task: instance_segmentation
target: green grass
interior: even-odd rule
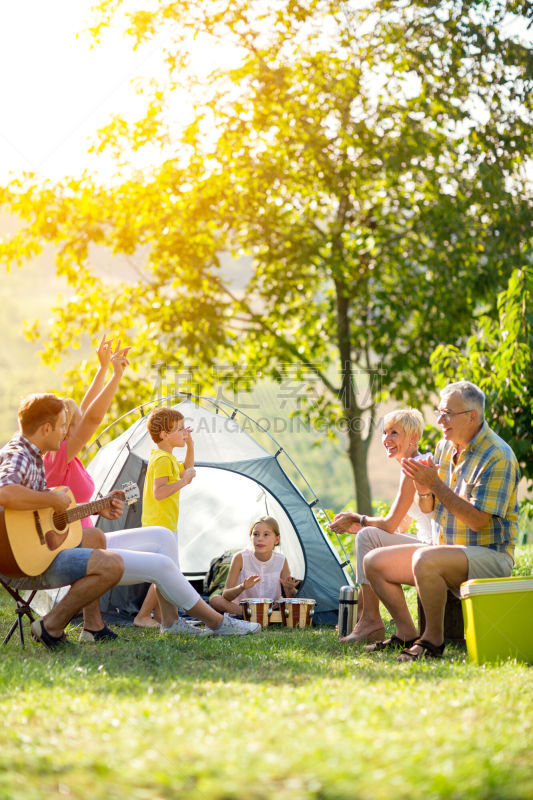
[[[123,628],[129,641],[83,646],[75,653],[51,654],[30,640],[23,651],[15,639],[0,650],[0,675],[3,721],[0,737],[0,799],[90,798],[240,800],[319,798],[326,800],[400,798],[492,799],[533,797],[533,669],[513,661],[480,667],[470,664],[461,648],[448,648],[443,661],[398,665],[393,656],[363,654],[361,646],[340,645],[332,627],[293,632],[272,627],[256,637],[190,640],[161,637],[157,632]],[[6,597],[0,607],[0,629],[5,630],[12,617],[12,602]],[[532,547],[520,548],[519,564],[531,565]],[[409,591],[409,604],[414,605],[414,591]]]

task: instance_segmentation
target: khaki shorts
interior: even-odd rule
[[[510,576],[514,565],[512,557],[506,553],[500,552],[484,546],[477,546],[455,545],[464,551],[468,561],[468,580],[477,579],[506,578]],[[455,596],[460,597],[459,589],[449,587]]]

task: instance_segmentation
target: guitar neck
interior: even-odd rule
[[[112,495],[109,495],[98,500],[92,501],[88,503],[82,504],[66,510],[66,512],[54,514],[54,520],[56,517],[65,517],[67,524],[81,519],[97,513],[111,505],[112,499]]]

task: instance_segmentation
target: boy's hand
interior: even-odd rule
[[[192,481],[196,474],[196,470],[193,468],[187,468],[181,474],[180,478],[184,483],[184,485],[188,485]]]
[[[190,426],[183,429],[183,436],[185,444],[192,443],[192,429]]]

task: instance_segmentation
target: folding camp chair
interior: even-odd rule
[[[17,616],[2,643],[6,645],[18,627],[20,641],[23,647],[24,645],[23,617],[27,616],[31,624],[36,618],[31,608],[31,603],[38,589],[33,587],[31,578],[26,582],[20,579],[11,579],[6,576],[0,575],[0,584],[11,596],[15,600],[16,606],[15,612]],[[25,599],[20,592],[30,588],[30,595]]]

